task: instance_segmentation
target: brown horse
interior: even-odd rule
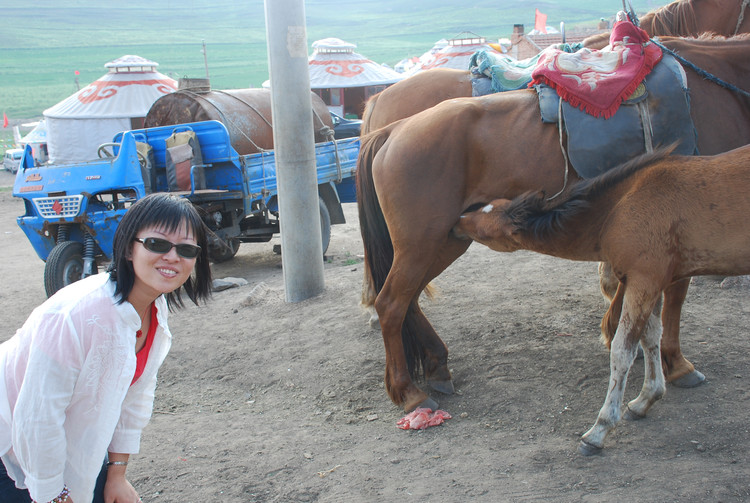
[[[748,4],[748,0],[677,0],[664,6],[651,11],[643,16],[640,21],[640,27],[651,35],[692,36],[708,32],[725,36],[732,36],[742,33],[750,32],[750,12],[746,12]]]
[[[468,70],[442,69],[433,69],[420,72],[391,86],[370,98],[366,104],[361,129],[362,135],[431,107],[444,100],[455,98],[472,96],[471,74]],[[750,12],[745,16],[748,0],[678,0],[649,12],[640,21],[640,27],[651,36],[666,36],[693,37],[707,32],[728,37],[742,33],[750,33]],[[589,37],[583,41],[583,46],[592,49],[601,49],[609,43],[610,33],[606,32]]]
[[[549,202],[543,193],[533,192],[511,200],[498,199],[481,209],[463,215],[454,229],[455,236],[470,238],[498,251],[510,252],[523,249],[573,260],[604,261],[610,264],[620,282],[615,297],[602,323],[603,334],[611,341],[609,386],[606,398],[594,426],[583,435],[579,450],[586,455],[600,452],[606,435],[620,419],[623,394],[639,341],[644,350],[645,372],[642,390],[637,398],[628,403],[626,415],[635,419],[644,417],[648,410],[666,391],[660,356],[661,327],[658,318],[649,316],[662,292],[677,281],[682,281],[696,275],[737,275],[750,273],[750,229],[747,225],[750,203],[747,193],[750,189],[750,144],[723,154],[710,157],[667,156],[670,148],[636,159],[599,177],[579,183],[565,199]]]
[[[409,410],[421,404],[437,405],[412,382],[412,375],[421,369],[429,384],[439,391],[451,392],[453,388],[447,365],[447,349],[418,306],[419,295],[428,284],[467,249],[469,243],[451,236],[450,229],[466,209],[499,198],[512,198],[532,189],[554,194],[563,186],[565,160],[560,149],[557,126],[541,123],[537,96],[533,90],[521,90],[474,98],[461,98],[448,101],[362,137],[358,169],[357,194],[361,229],[365,251],[365,273],[378,295],[373,304],[379,316],[386,353],[386,388],[393,402]],[[692,116],[696,127],[699,152],[711,155],[750,143],[750,101],[692,73],[688,73]],[[666,39],[662,42],[714,75],[737,85],[750,79],[750,37],[743,36],[730,39]],[[673,368],[673,376],[691,373],[694,367],[681,355],[678,338],[665,356]],[[686,284],[674,286],[673,298],[685,293]],[[570,174],[572,183],[578,179],[575,173]]]
[[[652,36],[672,36],[691,37],[706,33],[710,33],[727,37],[750,32],[750,12],[745,19],[746,8],[750,2],[746,0],[678,0],[649,12],[640,19],[640,27]],[[583,45],[592,49],[601,49],[609,43],[610,32],[605,32],[590,36],[583,41]]]

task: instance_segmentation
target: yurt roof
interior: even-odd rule
[[[480,50],[485,50],[499,54],[500,52],[487,42],[485,38],[468,32],[463,32],[456,37],[447,41],[441,40],[429,51],[424,54],[420,57],[420,63],[407,73],[412,74],[424,70],[434,68],[450,68],[464,70],[468,70],[470,60],[473,54]]]
[[[48,118],[78,119],[144,117],[156,99],[177,89],[177,82],[155,70],[157,63],[132,55],[127,55],[104,64],[110,71],[98,79],[52,107],[44,111],[43,115]]]
[[[403,79],[403,75],[390,68],[381,65],[355,52],[356,45],[336,38],[327,38],[313,42],[313,53],[309,58],[309,69],[311,89],[363,87],[368,86],[391,84]]]
[[[104,65],[111,72],[151,72],[155,71],[159,64],[136,55],[126,55],[109,62]]]
[[[32,130],[21,138],[18,143],[24,145],[28,144],[45,143],[47,142],[47,131],[46,124],[45,120],[40,120],[37,124]]]

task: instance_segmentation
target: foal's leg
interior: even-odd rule
[[[659,292],[646,292],[641,288],[636,288],[635,281],[631,281],[626,290],[623,301],[623,311],[610,350],[610,375],[608,391],[604,403],[592,428],[584,434],[579,445],[579,452],[584,455],[598,454],[602,449],[604,440],[609,431],[613,429],[621,417],[621,407],[629,370],[635,358],[638,343],[657,299]]]
[[[664,329],[662,337],[661,354],[664,371],[667,381],[678,387],[693,387],[699,385],[705,380],[705,376],[694,368],[693,364],[686,359],[681,352],[679,334],[681,311],[690,283],[690,278],[686,278],[670,285],[664,292],[664,305],[662,311],[662,321]]]
[[[661,311],[662,324],[663,328],[661,350],[662,363],[666,381],[680,387],[693,387],[702,383],[705,379],[702,373],[696,370],[691,362],[686,359],[681,352],[679,336],[681,311],[689,286],[690,278],[677,281],[664,290],[664,301]],[[611,302],[619,282],[615,276],[609,263],[601,262],[599,266],[600,288],[605,299]]]
[[[644,360],[645,370],[642,390],[637,398],[628,403],[624,414],[627,419],[635,420],[643,418],[651,406],[662,397],[665,391],[665,380],[661,365],[660,348],[660,343],[662,336],[661,320],[651,315],[641,338],[641,346],[644,351]]]

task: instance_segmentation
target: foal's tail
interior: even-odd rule
[[[621,316],[625,290],[625,284],[620,282],[612,299],[610,305],[601,322],[601,336],[602,340],[608,349],[611,349],[611,344],[614,337]]]
[[[367,307],[373,305],[377,294],[381,289],[390,270],[393,260],[393,246],[384,216],[376,193],[372,176],[372,166],[374,157],[389,137],[389,129],[384,129],[361,137],[358,161],[356,183],[357,200],[361,234],[364,246],[364,275],[361,304]]]

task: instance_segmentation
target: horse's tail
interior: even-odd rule
[[[369,98],[366,102],[362,117],[362,121],[361,125],[360,134],[363,136],[371,132],[370,123],[371,118],[374,108],[379,97],[381,93],[377,93]]]
[[[603,318],[601,324],[601,339],[608,349],[611,349],[611,343],[614,337],[621,315],[625,289],[625,284],[620,282],[608,309]]]
[[[360,137],[360,149],[358,158],[356,182],[357,201],[361,233],[364,246],[364,276],[362,294],[362,305],[367,306],[372,306],[378,293],[381,289],[390,270],[393,260],[393,246],[384,216],[376,193],[372,176],[372,166],[374,157],[389,136],[389,130],[385,129],[372,134]]]
[[[393,243],[375,189],[372,174],[373,159],[390,135],[391,127],[386,127],[360,138],[361,143],[358,161],[356,184],[360,227],[364,248],[364,273],[362,293],[362,306],[373,306],[378,293],[381,291],[392,266],[394,255]],[[402,341],[405,358],[409,372],[413,376],[424,373],[425,352],[417,333],[420,328],[417,323],[419,306],[414,302],[408,307],[402,328]],[[428,297],[433,297],[430,285],[424,290]]]

